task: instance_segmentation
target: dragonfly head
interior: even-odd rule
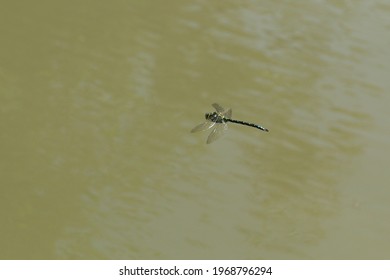
[[[216,113],[215,112],[213,113],[205,113],[205,118],[206,120],[210,120],[216,117],[215,116]]]

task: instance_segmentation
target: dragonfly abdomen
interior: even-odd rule
[[[226,122],[230,122],[239,124],[248,126],[256,128],[261,130],[264,131],[268,132],[269,130],[266,128],[262,127],[262,126],[251,123],[250,123],[243,121],[235,120],[226,118],[222,119]]]

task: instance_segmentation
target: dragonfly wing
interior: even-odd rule
[[[218,113],[221,113],[225,111],[223,107],[222,107],[218,104],[217,103],[213,103],[212,105],[216,110]]]
[[[214,126],[216,123],[211,121],[207,121],[203,123],[198,125],[191,130],[191,132],[195,132],[202,131],[206,130]]]
[[[223,112],[224,117],[230,119],[231,119],[232,115],[232,109],[228,108],[230,109],[227,109],[227,110]]]
[[[207,142],[207,144],[209,144],[213,142],[222,136],[227,129],[227,124],[223,122],[224,123],[218,123],[214,128],[208,137]]]

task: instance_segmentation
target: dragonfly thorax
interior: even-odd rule
[[[222,116],[216,112],[212,112],[214,113],[206,113],[205,116],[206,120],[209,120],[216,123],[221,123],[225,122],[223,116]]]

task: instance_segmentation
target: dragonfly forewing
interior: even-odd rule
[[[218,113],[222,113],[226,110],[224,108],[217,103],[213,103],[212,105],[216,110]]]
[[[198,125],[191,130],[191,132],[195,132],[204,131],[211,128],[212,127],[216,124],[216,123],[209,120],[203,123]]]

